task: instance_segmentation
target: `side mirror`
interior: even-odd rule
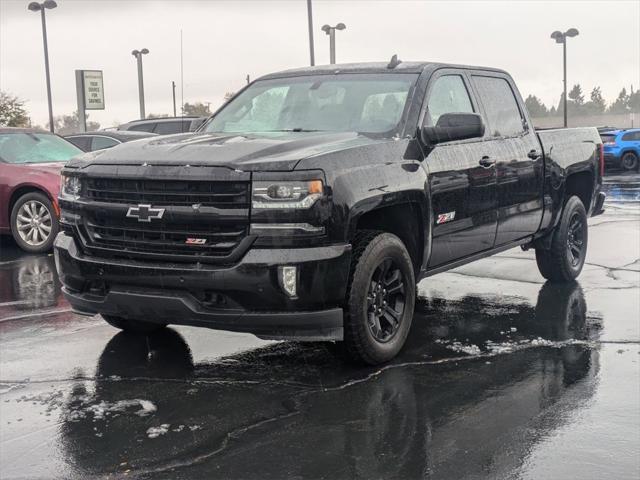
[[[434,144],[451,141],[482,137],[485,131],[485,127],[482,118],[479,114],[471,113],[445,113],[439,117],[436,126],[423,126],[421,130],[421,136],[424,143],[429,144]]]

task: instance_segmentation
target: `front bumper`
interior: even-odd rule
[[[151,322],[198,326],[224,330],[252,333],[262,338],[318,340],[341,340],[343,336],[343,312],[341,306],[345,295],[349,272],[351,253],[351,245],[341,245],[294,249],[251,249],[236,265],[225,267],[200,264],[138,262],[129,260],[105,259],[84,254],[71,236],[61,232],[56,239],[54,249],[57,268],[62,282],[64,295],[77,313],[91,315],[100,313]],[[290,298],[282,291],[278,278],[278,268],[281,264],[298,266],[298,290],[296,298]]]

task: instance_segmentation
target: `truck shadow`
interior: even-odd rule
[[[599,352],[583,342],[597,337],[599,319],[589,315],[580,285],[543,285],[535,307],[516,301],[495,303],[472,295],[457,301],[421,299],[409,341],[399,358],[380,368],[364,368],[347,365],[331,345],[282,342],[208,362],[194,363],[188,344],[180,334],[170,329],[146,337],[119,333],[108,342],[99,359],[95,378],[78,378],[61,414],[61,442],[68,462],[81,476],[125,473],[138,477],[245,478],[356,478],[433,478],[502,477],[515,473],[535,443],[570,420],[553,406],[569,395],[577,406],[594,394]],[[459,351],[457,342],[479,347],[472,356]],[[490,356],[492,346],[498,343],[506,353]],[[532,348],[539,336],[547,346]]]

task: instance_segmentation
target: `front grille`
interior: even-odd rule
[[[197,181],[165,180],[130,179],[96,178],[89,178],[86,182],[86,194],[89,199],[102,202],[135,204],[142,203],[149,203],[157,205],[190,205],[197,204],[219,208],[249,208],[249,182]]]
[[[233,260],[247,248],[250,242],[248,235],[249,213],[249,182],[226,181],[86,178],[84,185],[86,200],[82,208],[81,221],[78,225],[80,237],[88,253],[101,256],[150,259],[162,261],[207,261],[219,263]],[[148,204],[165,210],[163,215],[148,222],[142,222],[126,216],[128,209],[140,204]]]

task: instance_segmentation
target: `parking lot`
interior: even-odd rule
[[[640,373],[640,211],[638,207],[640,175],[610,176],[605,188],[609,196],[606,214],[590,220],[589,256],[578,284],[557,286],[543,281],[536,268],[533,252],[513,250],[420,282],[418,305],[407,345],[396,360],[376,369],[349,366],[335,345],[261,341],[250,335],[180,327],[146,336],[120,333],[99,319],[74,315],[62,297],[52,256],[32,256],[19,252],[10,238],[2,238],[0,270],[0,461],[2,478],[60,477],[213,478],[639,478],[640,402],[637,380]]]

